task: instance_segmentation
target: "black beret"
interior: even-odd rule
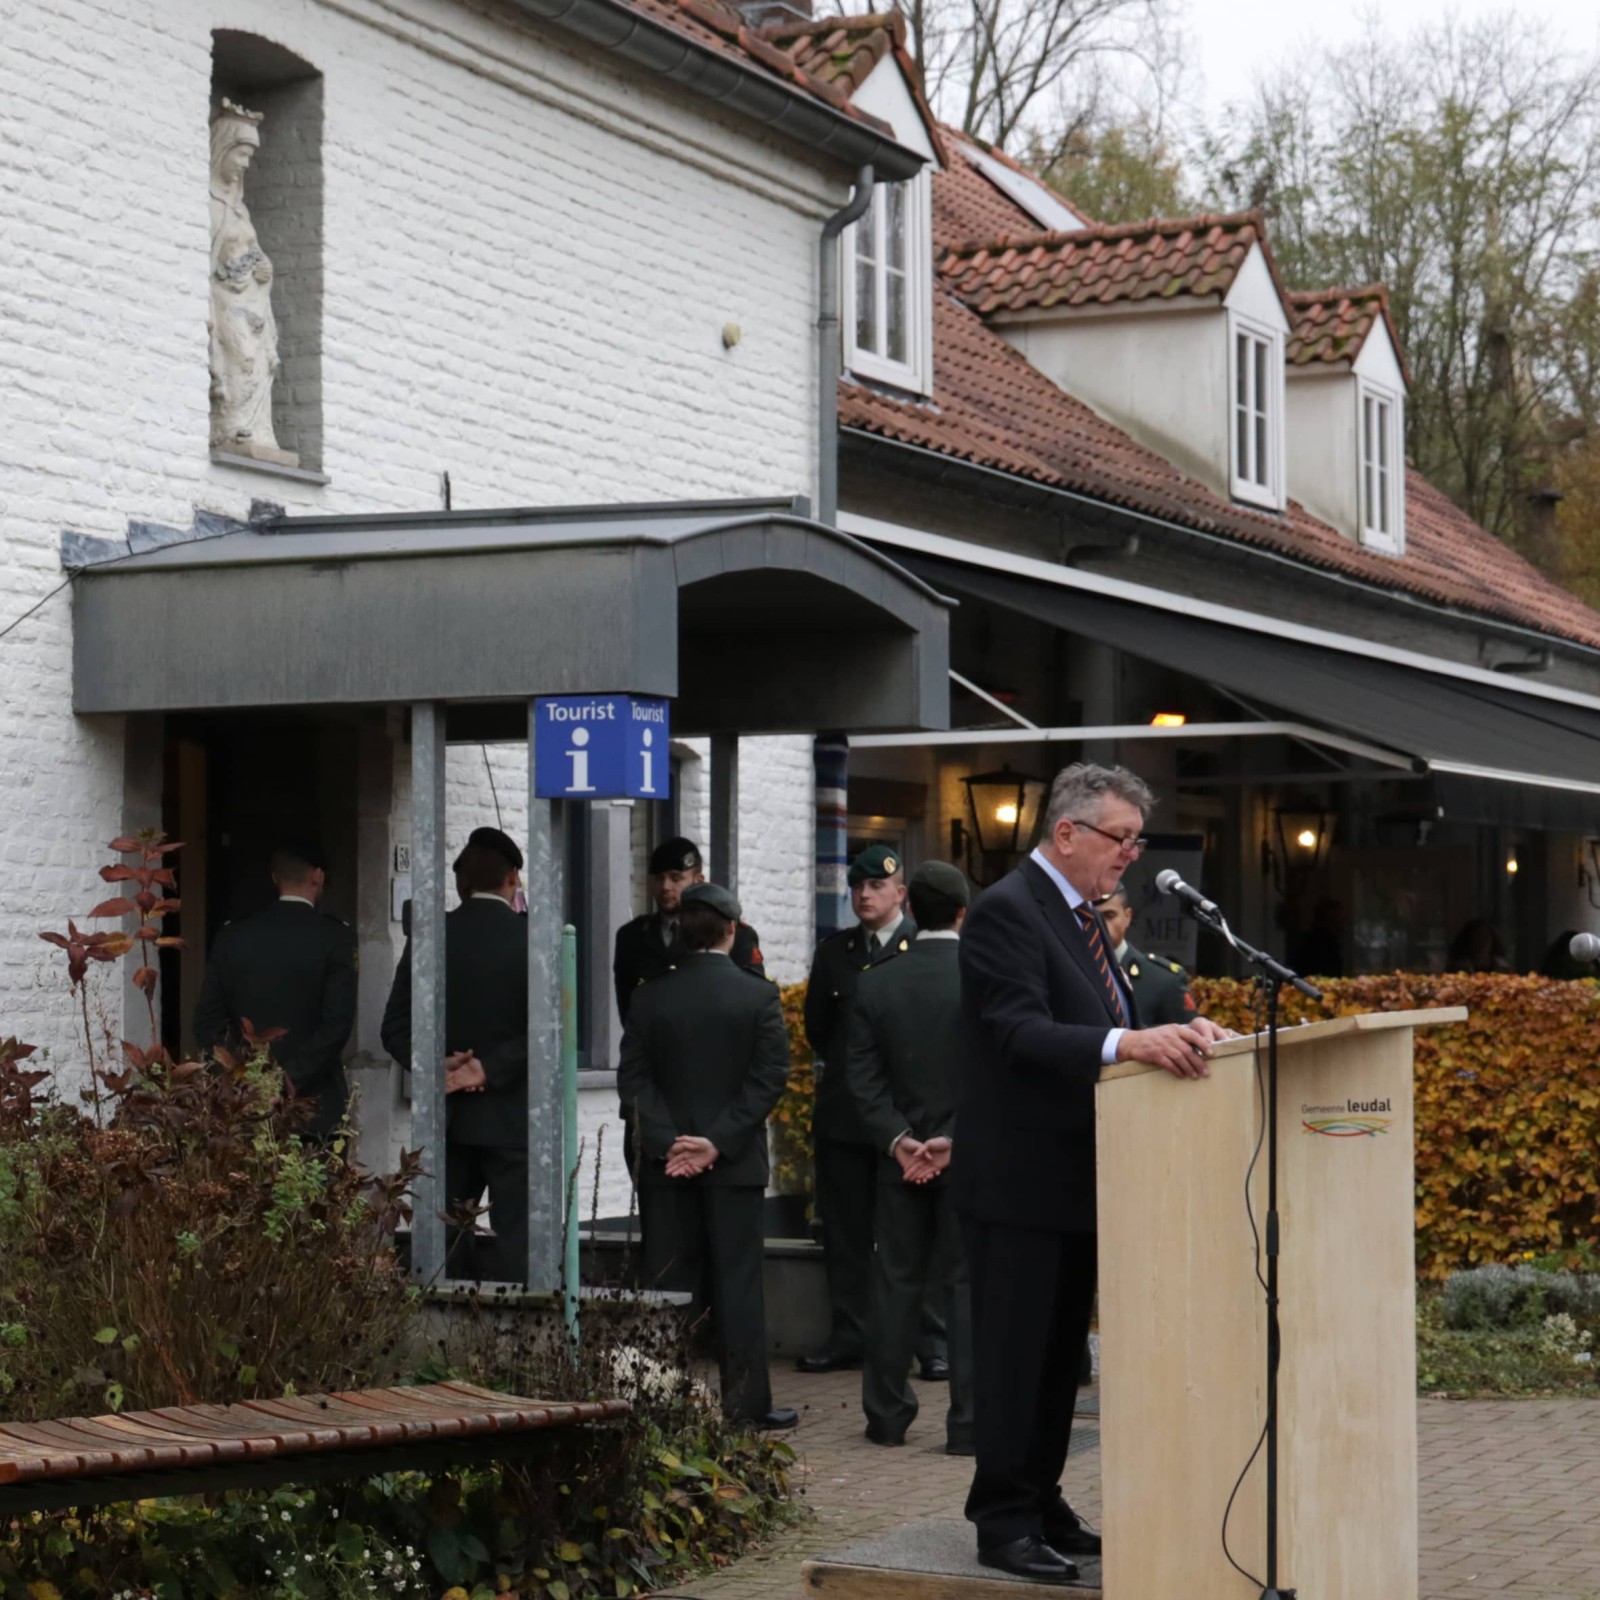
[[[685,906],[699,904],[705,905],[718,914],[731,921],[738,921],[743,913],[740,903],[729,889],[711,882],[702,882],[691,885],[682,892],[681,904]]]
[[[848,868],[847,883],[852,887],[867,880],[888,878],[901,869],[903,863],[899,854],[893,847],[879,844],[872,845],[861,851]]]
[[[512,869],[520,872],[524,865],[524,858],[520,849],[510,837],[498,828],[483,826],[474,829],[469,836],[466,848],[480,848],[490,851],[504,859]],[[451,870],[459,870],[463,856],[458,856]]]
[[[913,890],[928,889],[960,905],[967,905],[971,896],[967,878],[961,870],[949,863],[936,859],[922,863],[911,875],[908,886]]]
[[[690,840],[684,837],[676,837],[659,843],[649,856],[648,873],[655,875],[679,871],[701,871],[703,864],[701,854],[697,846]]]

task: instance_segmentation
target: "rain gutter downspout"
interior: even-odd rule
[[[836,527],[838,492],[838,385],[841,373],[840,285],[838,240],[844,229],[861,218],[870,205],[875,177],[875,168],[870,163],[859,168],[850,200],[824,222],[819,247],[819,306],[817,322],[819,395],[818,410],[818,489],[817,520],[828,527]]]

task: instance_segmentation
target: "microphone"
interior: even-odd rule
[[[1168,868],[1159,873],[1156,878],[1156,886],[1160,893],[1174,895],[1184,901],[1199,914],[1210,917],[1219,915],[1217,906],[1196,889],[1185,882],[1175,870]],[[1595,952],[1600,955],[1600,941],[1595,941]],[[1593,937],[1580,934],[1580,938]]]
[[[1581,932],[1574,935],[1569,944],[1569,955],[1577,961],[1593,962],[1600,958],[1600,938],[1591,933]]]

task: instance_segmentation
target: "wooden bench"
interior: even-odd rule
[[[508,1395],[464,1383],[441,1383],[135,1412],[0,1426],[0,1515],[156,1497],[371,1475],[446,1465],[485,1464],[528,1455],[552,1431],[609,1422],[628,1414],[626,1401],[549,1402]]]

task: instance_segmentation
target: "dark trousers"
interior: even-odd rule
[[[891,1178],[880,1177],[874,1219],[875,1253],[874,1289],[863,1369],[863,1408],[873,1432],[889,1437],[903,1436],[919,1409],[909,1378],[924,1306],[932,1294],[947,1308],[946,1324],[950,1373],[946,1440],[961,1449],[972,1445],[973,1407],[970,1292],[959,1222],[950,1204],[945,1180],[916,1185],[901,1180],[897,1165]]]
[[[452,1216],[476,1205],[486,1187],[489,1195],[489,1219],[496,1238],[484,1257],[473,1254],[472,1230],[453,1226],[449,1230],[446,1275],[453,1278],[482,1278],[493,1282],[524,1283],[527,1279],[528,1249],[528,1161],[526,1147],[465,1144],[446,1141],[446,1208]]]
[[[1061,1504],[1059,1482],[1068,1452],[1077,1385],[1078,1365],[1092,1310],[1096,1276],[1095,1235],[1019,1228],[967,1219],[964,1230],[971,1292],[974,1361],[975,1473],[964,1510],[976,1527],[980,1545],[992,1545],[1039,1533]]]
[[[702,1296],[702,1285],[709,1285],[724,1415],[733,1419],[761,1419],[772,1409],[767,1360],[763,1285],[763,1191],[756,1187],[712,1186],[698,1178],[651,1183],[640,1190],[641,1211],[646,1219],[645,1252],[647,1279],[656,1287]]]
[[[873,1295],[874,1212],[877,1200],[881,1153],[869,1144],[818,1137],[814,1154],[816,1210],[822,1221],[825,1272],[830,1305],[829,1350],[851,1359],[860,1359],[865,1351],[867,1322]],[[921,1314],[917,1353],[921,1361],[945,1356],[942,1308],[936,1296],[930,1293]]]

